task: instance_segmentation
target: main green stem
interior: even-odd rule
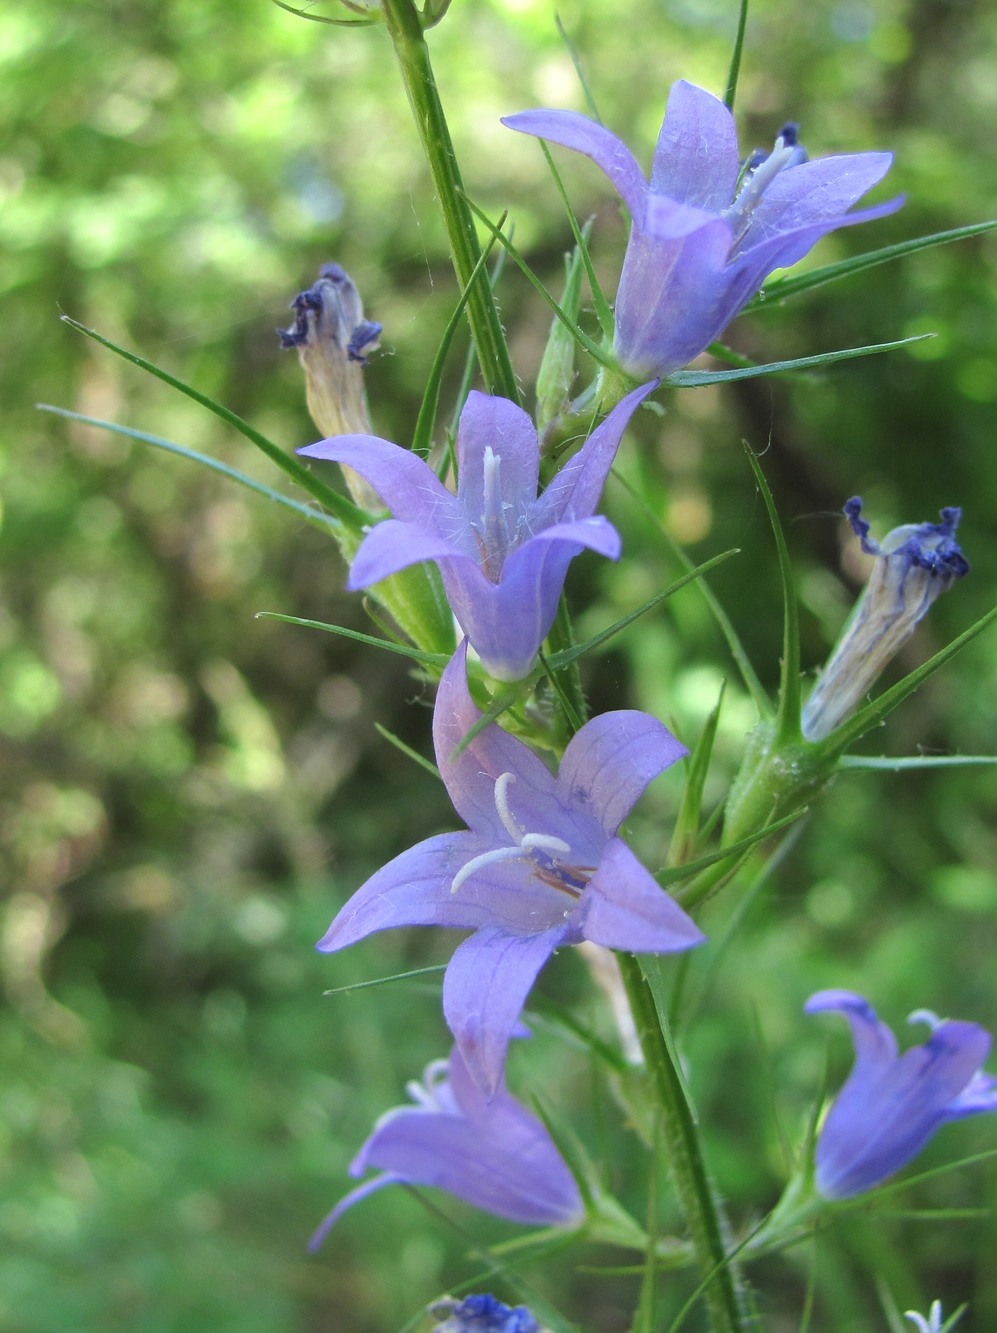
[[[413,0],[382,0],[387,30],[394,47],[447,230],[454,268],[462,289],[468,286],[481,253],[471,213],[467,203],[451,138],[436,86],[428,49]],[[489,392],[519,403],[518,387],[487,274],[482,269],[472,284],[466,309],[479,364]]]
[[[682,1078],[664,1036],[654,998],[637,959],[630,954],[617,954],[621,972],[647,1068],[662,1111],[664,1140],[670,1171],[683,1208],[697,1262],[705,1283],[703,1294],[713,1333],[740,1333],[743,1322],[734,1273],[724,1242],[719,1209],[711,1188],[700,1149],[697,1124],[685,1094]]]

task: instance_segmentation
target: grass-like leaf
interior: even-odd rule
[[[359,531],[370,517],[324,482],[298,461],[236,414],[188,384],[139,355],[121,347],[95,330],[89,328],[66,315],[61,315],[62,321],[127,361],[166,383],[204,407],[234,429],[256,447],[306,491],[312,495],[346,525]]]
[[[540,145],[555,183],[556,188],[564,206],[576,245],[581,256],[588,280],[597,317],[604,336],[611,339],[614,331],[615,323],[613,312],[599,284],[591,258],[587,240],[572,208],[558,171],[545,141],[540,139]]]
[[[238,483],[295,512],[309,521],[327,529],[340,527],[339,521],[329,514],[275,491],[238,470],[209,456],[166,439],[114,423],[95,418],[53,405],[38,403],[37,408],[83,424],[92,426],[142,442],[164,451],[190,459]]]
[[[708,717],[686,767],[686,782],[668,853],[667,864],[676,865],[687,862],[699,839],[703,791],[710,766],[726,685],[723,681],[717,702]]]
[[[785,300],[822,285],[922,250],[985,234],[997,228],[997,219],[948,230],[902,242],[831,264],[797,276],[774,279],[745,306],[744,313],[755,312],[775,307]]]
[[[275,619],[286,623],[320,630],[351,639],[410,659],[421,664],[439,669],[445,667],[449,659],[446,655],[427,652],[406,644],[381,638],[328,623],[267,611],[255,612],[255,618]]]
[[[748,12],[748,0],[741,0],[739,12],[738,25],[723,96],[723,100],[729,111],[733,111],[736,91],[746,31]]]
[[[434,764],[403,741],[380,723],[374,722],[374,730],[407,757],[437,779],[443,781],[438,769]]]
[[[997,756],[954,755],[890,757],[886,756],[865,756],[843,755],[838,762],[838,769],[847,771],[880,770],[895,772],[916,769],[974,766],[990,766],[997,765]]]
[[[814,368],[841,361],[889,352],[935,336],[932,332],[885,343],[845,349],[800,358],[754,366],[749,366],[723,371],[677,371],[663,381],[676,387],[699,387],[711,384],[752,378]]]

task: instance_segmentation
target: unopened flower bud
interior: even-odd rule
[[[869,524],[860,518],[861,500],[854,496],[843,509],[865,552],[877,557],[870,578],[802,713],[801,724],[804,739],[819,742],[847,719],[941,593],[970,569],[954,536],[962,510],[948,507],[940,511],[941,522],[904,525],[891,531],[881,544],[869,537]]]
[[[283,348],[296,348],[306,377],[307,407],[315,424],[324,437],[372,433],[362,373],[367,354],[377,348],[382,325],[365,320],[362,299],[350,276],[337,264],[326,264],[321,267],[318,280],[311,288],[297,295],[291,305],[296,315],[294,326],[279,332]],[[354,501],[363,508],[376,511],[383,507],[372,489],[355,473],[344,467],[344,476]]]

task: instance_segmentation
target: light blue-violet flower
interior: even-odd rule
[[[374,526],[360,546],[351,566],[348,587],[365,588],[420,560],[437,562],[450,605],[465,635],[492,677],[509,681],[527,676],[553,621],[569,564],[585,547],[616,560],[620,552],[620,536],[605,517],[593,515],[624,430],[634,410],[655,385],[648,384],[625,397],[537,497],[540,450],[536,430],[528,415],[510,401],[472,391],[460,416],[457,440],[458,480],[456,494],[449,492],[422,458],[390,442],[366,434],[336,437],[302,449],[298,453],[348,465],[367,480],[394,516]]]
[[[892,530],[880,544],[869,537],[870,524],[861,518],[862,499],[853,496],[843,510],[865,553],[877,557],[868,582],[803,710],[800,724],[805,740],[821,741],[850,716],[937,598],[970,568],[954,536],[962,513],[958,507],[940,510],[940,523],[905,524]]]
[[[916,1311],[906,1311],[904,1317],[911,1322],[916,1325],[917,1333],[943,1333],[943,1314],[941,1302],[935,1299],[932,1303],[927,1319]]]
[[[467,689],[465,641],[448,664],[439,686],[433,724],[437,767],[466,830],[433,836],[399,855],[372,876],[346,903],[316,947],[331,953],[385,928],[432,924],[476,932],[457,947],[442,983],[444,1014],[474,1080],[490,1096],[499,1087],[509,1038],[537,974],[556,948],[589,940],[609,948],[654,953],[682,951],[700,943],[704,936],[616,835],[620,824],[650,782],[688,752],[659,721],[640,711],[614,711],[592,718],[568,743],[556,777],[530,748],[492,723],[459,748],[481,716]]]
[[[774,269],[797,263],[825,233],[882,216],[900,208],[901,198],[857,212],[847,211],[886,174],[893,160],[890,153],[866,152],[808,161],[793,125],[784,126],[770,154],[755,153],[741,166],[733,115],[720,99],[683,80],[671,89],[648,183],[630,149],[610,131],[578,113],[547,109],[531,110],[503,118],[504,125],[585,154],[601,168],[621,196],[631,215],[631,232],[616,299],[614,351],[621,368],[636,379],[667,375],[688,364],[718,337]]]
[[[433,1333],[545,1333],[526,1306],[509,1307],[489,1294],[474,1294],[459,1300],[448,1297],[430,1306],[430,1314],[444,1320],[434,1328]]]
[[[448,1060],[433,1061],[425,1070],[422,1081],[412,1081],[406,1088],[414,1104],[397,1107],[383,1114],[349,1168],[355,1179],[374,1167],[381,1172],[346,1195],[327,1216],[312,1238],[308,1248],[315,1250],[345,1210],[385,1185],[400,1183],[437,1187],[487,1212],[525,1225],[575,1227],[584,1219],[584,1209],[579,1189],[542,1121],[513,1097],[501,1082],[490,1101],[475,1084],[455,1046]]]
[[[819,1193],[830,1200],[843,1199],[865,1192],[895,1173],[918,1154],[942,1124],[980,1113],[997,1111],[997,1079],[981,1071],[991,1046],[991,1035],[974,1023],[940,1019],[926,1009],[911,1013],[909,1022],[927,1022],[932,1030],[927,1042],[899,1054],[895,1037],[862,996],[846,990],[827,990],[814,993],[805,1004],[806,1013],[828,1011],[841,1012],[851,1025],[856,1058],[851,1074],[825,1118],[817,1143],[815,1184]]]

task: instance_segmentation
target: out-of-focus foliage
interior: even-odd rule
[[[373,732],[376,719],[425,752],[430,712],[400,661],[253,615],[262,608],[369,628],[322,533],[188,463],[33,410],[38,399],[164,435],[274,483],[269,465],[215,419],[58,323],[62,310],[197,384],[290,449],[313,439],[296,362],[276,348],[288,301],[327,259],[345,264],[386,335],[367,379],[377,431],[399,441],[410,435],[426,370],[456,295],[414,131],[383,30],[321,28],[263,1],[45,5],[13,0],[0,16],[3,449],[0,638],[0,874],[2,881],[0,1324],[15,1333],[85,1330],[392,1331],[468,1272],[466,1244],[512,1233],[453,1206],[454,1232],[395,1190],[353,1212],[316,1259],[305,1257],[306,1236],[346,1186],[345,1167],[375,1117],[446,1043],[434,978],[323,998],[323,989],[440,961],[450,942],[417,931],[322,960],[310,948],[348,892],[380,861],[452,820],[442,792]],[[807,666],[820,662],[854,595],[859,568],[833,513],[859,491],[879,533],[961,502],[972,575],[934,609],[905,654],[909,666],[969,624],[993,602],[997,516],[997,240],[990,236],[881,268],[739,322],[729,340],[766,361],[934,330],[935,340],[806,379],[684,391],[633,431],[619,470],[640,484],[658,518],[699,557],[742,546],[714,581],[766,682],[777,678],[779,601],[772,546],[738,442],[767,450],[765,461],[797,564]],[[996,1025],[994,773],[978,770],[842,777],[756,903],[734,950],[694,961],[689,993],[703,1004],[688,1050],[714,1174],[737,1216],[774,1201],[820,1083],[825,1035],[799,1008],[818,985],[856,987],[891,1021],[917,1005]],[[755,0],[737,102],[744,149],[763,144],[792,116],[813,153],[892,147],[898,159],[889,183],[909,196],[902,213],[822,242],[815,263],[997,212],[997,13],[981,0],[846,0],[814,5]],[[430,40],[468,191],[495,214],[510,207],[518,243],[554,286],[568,233],[538,147],[501,129],[499,115],[539,104],[585,107],[548,3],[456,3]],[[721,90],[737,15],[731,0],[566,0],[558,8],[606,121],[648,162],[670,82],[681,76]],[[889,1219],[856,1217],[820,1247],[817,1330],[886,1327],[874,1272],[904,1308],[971,1301],[966,1331],[997,1325],[993,1218]],[[694,737],[731,666],[702,603],[691,590],[585,666],[596,707],[638,701]],[[871,748],[892,753],[997,751],[992,634],[906,704]],[[645,1184],[628,1173],[627,1139],[594,1091],[586,1057],[538,1031],[516,1072],[608,1154],[613,1182],[642,1214]],[[580,561],[570,585],[592,631],[649,597],[676,572],[651,520],[612,484],[606,501],[633,557],[614,569]],[[545,1263],[525,1275],[594,1333],[625,1329],[634,1281]],[[626,234],[601,174],[566,153],[557,162],[580,213],[595,212],[596,258],[610,288]],[[549,318],[512,270],[500,298],[518,373],[532,383]],[[995,1171],[984,1163],[894,1195],[897,1211],[993,1204]],[[798,1328],[808,1261],[791,1253],[757,1272],[767,1328]],[[662,782],[633,831],[651,861],[663,853],[679,788]],[[986,1121],[948,1130],[921,1160],[930,1167],[993,1142]],[[720,736],[721,767],[736,764],[752,708],[732,685]],[[595,1004],[576,958],[554,963],[538,994]],[[661,1280],[663,1328],[689,1291],[678,1276]],[[719,900],[707,925],[719,935],[732,904]]]

